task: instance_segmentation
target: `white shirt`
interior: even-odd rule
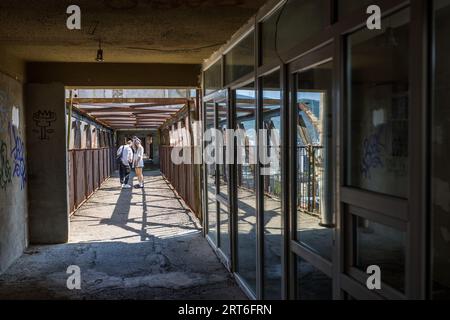
[[[133,160],[133,152],[130,146],[128,145],[124,145],[120,147],[117,152],[117,156],[123,155],[121,157],[121,159],[122,163],[126,166],[130,165],[130,164]],[[122,152],[123,150],[123,154]]]
[[[134,167],[144,167],[143,157],[144,155],[144,149],[141,144],[135,152],[134,157]]]

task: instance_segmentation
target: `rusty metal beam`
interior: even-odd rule
[[[137,118],[142,119],[166,119],[170,117],[171,116],[165,115],[154,114],[154,115],[147,116],[137,115],[105,115],[107,116],[103,115],[96,116],[97,119],[133,119]]]
[[[102,125],[108,128],[110,128],[110,126],[106,123],[100,120],[98,120],[94,117],[88,113],[84,111],[77,108],[78,107],[73,106],[73,110],[74,110],[80,114],[91,120],[96,121]]]
[[[176,112],[181,109],[180,108],[176,108],[146,109],[140,109],[125,107],[118,107],[98,108],[86,108],[80,107],[79,109],[89,113],[96,112],[98,113],[103,112],[148,112],[152,113],[161,112]]]
[[[146,103],[153,104],[167,105],[174,104],[187,104],[190,99],[184,98],[74,98],[74,103],[83,104],[107,103],[128,104]]]

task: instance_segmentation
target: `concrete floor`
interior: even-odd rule
[[[118,178],[112,178],[105,182],[92,198],[72,217],[70,243],[66,244],[45,246],[33,246],[0,277],[0,299],[222,299],[226,300],[245,299],[244,295],[201,235],[198,222],[186,208],[185,204],[176,196],[157,171],[146,172],[145,189],[121,190],[118,186]],[[69,275],[65,272],[70,265],[78,265],[81,270],[81,290],[68,290],[66,284]]]

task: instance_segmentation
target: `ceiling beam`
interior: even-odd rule
[[[136,115],[111,115],[107,116],[103,115],[97,116],[94,118],[101,119],[137,119],[135,118],[144,119],[166,119],[170,117],[171,116],[155,114],[153,115],[148,116]]]
[[[190,99],[186,98],[74,98],[72,102],[79,104],[85,104],[106,103],[129,104],[134,104],[143,103],[164,105],[183,104],[187,104]]]
[[[125,107],[117,107],[97,108],[91,108],[77,107],[80,109],[84,111],[89,113],[94,112],[176,112],[182,108],[171,108],[151,109],[140,109]]]

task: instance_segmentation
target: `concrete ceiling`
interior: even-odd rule
[[[99,39],[102,40],[105,62],[178,63],[201,63],[223,44],[264,4],[266,0],[74,0],[0,0],[0,47],[12,54],[26,61],[89,62],[94,62]],[[66,8],[73,3],[81,7],[82,30],[71,30],[66,29]]]

